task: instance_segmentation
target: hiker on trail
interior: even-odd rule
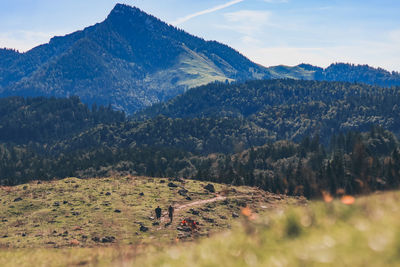
[[[155,209],[156,219],[159,220],[160,220],[162,211],[160,207],[159,206]]]
[[[173,219],[174,208],[170,205],[168,209],[168,215],[170,219],[170,223],[172,223]]]

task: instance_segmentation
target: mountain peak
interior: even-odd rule
[[[138,8],[125,4],[117,3],[114,7],[112,11],[110,12],[116,12],[131,11],[131,12],[134,11],[138,10]]]
[[[131,28],[134,24],[143,25],[147,26],[153,22],[161,23],[159,26],[166,24],[162,22],[157,18],[147,13],[136,7],[123,4],[116,4],[115,6],[108,16],[106,21],[110,21],[119,28],[125,28],[125,30]]]
[[[145,12],[144,12],[138,8],[133,6],[117,3],[112,10],[109,15],[109,17],[112,16],[116,15],[121,16],[142,14],[145,14]]]

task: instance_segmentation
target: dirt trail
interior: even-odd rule
[[[222,201],[226,199],[227,199],[227,197],[221,196],[216,196],[216,197],[208,199],[201,200],[197,200],[192,202],[181,205],[178,205],[174,206],[174,217],[183,210],[188,208],[214,202],[218,201]],[[162,215],[161,220],[161,222],[165,222],[169,221],[168,212],[164,212]]]
[[[198,200],[188,203],[182,205],[178,205],[174,206],[174,217],[175,217],[184,210],[185,210],[192,207],[199,206],[214,202],[221,201],[228,199],[249,198],[251,198],[254,196],[250,195],[244,195],[228,196],[230,197],[217,195],[218,196],[208,199]],[[161,218],[161,222],[167,222],[169,221],[168,212],[164,212]]]
[[[218,201],[222,201],[228,198],[224,196],[221,196],[217,195],[216,197],[208,199],[194,201],[189,203],[178,206],[175,209],[175,211],[180,211],[180,210],[195,206],[202,205]]]

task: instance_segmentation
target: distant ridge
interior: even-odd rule
[[[257,79],[286,78],[314,80],[333,80],[365,83],[389,86],[400,84],[400,74],[364,66],[357,66],[346,64],[335,64],[325,69],[303,64],[294,67],[280,66],[266,68],[251,61],[235,50],[215,41],[207,41],[189,34],[184,31],[167,24],[137,8],[118,3],[104,21],[76,32],[60,37],[53,37],[49,43],[38,46],[23,54],[11,49],[0,49],[0,96],[47,96],[66,97],[77,94],[86,104],[112,105],[116,109],[131,113],[158,102],[167,100],[180,94],[188,89],[215,81],[225,82]]]
[[[275,78],[282,78],[282,76],[286,76],[286,78],[302,79],[306,79],[324,81],[335,81],[350,82],[363,83],[373,85],[377,85],[385,87],[396,86],[400,85],[400,72],[390,72],[381,68],[374,68],[368,65],[360,65],[341,63],[334,63],[325,69],[307,64],[301,64],[295,67],[277,66],[268,68],[272,77]]]

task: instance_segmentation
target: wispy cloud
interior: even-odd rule
[[[241,10],[236,12],[226,13],[224,15],[225,20],[227,23],[223,25],[219,25],[218,27],[224,29],[237,32],[242,35],[241,40],[243,43],[250,44],[255,44],[260,43],[259,36],[263,34],[263,29],[271,23],[270,20],[272,13],[266,10]]]
[[[264,0],[264,2],[271,3],[286,3],[289,1],[287,0]]]
[[[259,25],[265,25],[269,20],[271,13],[270,11],[247,10],[246,10],[240,10],[240,11],[228,13],[224,14],[225,19],[229,22],[252,25],[252,24],[256,26]]]
[[[224,4],[213,7],[205,10],[194,13],[178,19],[174,22],[171,24],[175,25],[179,25],[192,19],[199,16],[215,12],[226,8],[244,1],[245,0],[234,0]]]

